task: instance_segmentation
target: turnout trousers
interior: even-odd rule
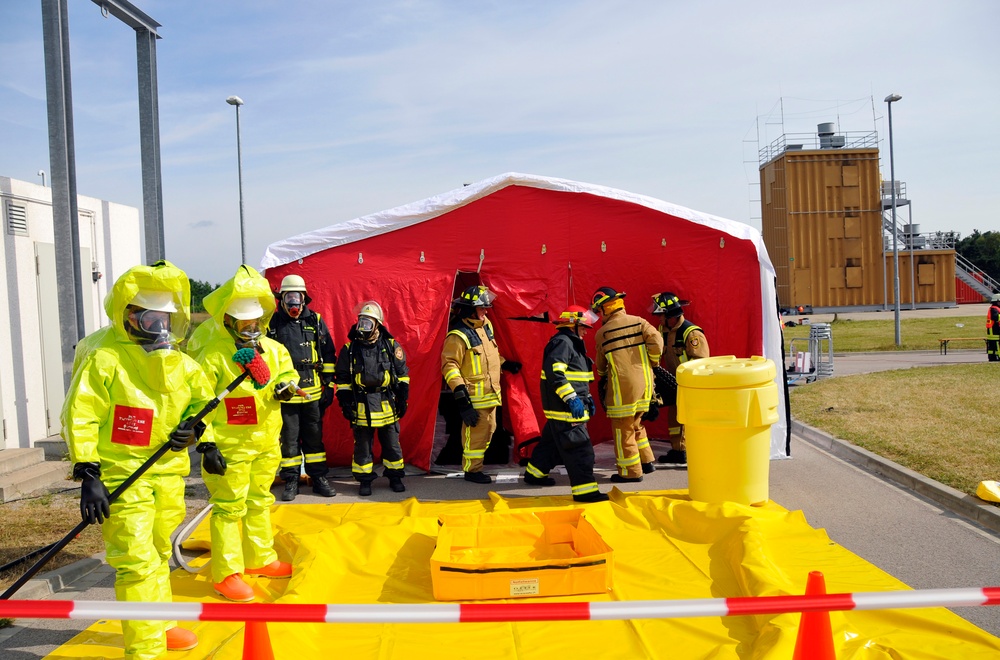
[[[643,476],[641,463],[650,463],[654,461],[653,453],[649,445],[648,437],[641,421],[642,412],[632,416],[620,418],[610,418],[613,434],[617,468],[620,476],[632,478]]]
[[[595,455],[586,424],[582,422],[572,423],[549,419],[545,424],[540,440],[533,450],[526,473],[538,478],[545,478],[552,468],[559,463],[565,465],[571,486],[572,495],[577,496],[599,491],[593,472]]]
[[[326,477],[328,473],[325,450],[322,438],[320,400],[301,403],[281,403],[282,426],[280,434],[281,456],[279,476],[285,482],[297,480],[301,473],[303,460],[305,464],[305,473],[312,478]]]

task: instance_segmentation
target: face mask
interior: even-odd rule
[[[302,292],[294,291],[283,293],[282,298],[282,305],[287,314],[293,318],[298,318],[302,311],[302,307],[304,304],[304,296]]]
[[[169,312],[136,308],[129,312],[127,318],[129,326],[129,334],[148,352],[163,349],[173,349],[175,339],[170,332],[171,326],[171,316]]]
[[[227,327],[236,340],[236,342],[242,346],[250,346],[255,345],[261,335],[260,326],[260,319],[253,319],[239,320],[227,315],[226,322]]]
[[[373,319],[366,316],[362,316],[358,318],[357,327],[358,332],[363,336],[370,336],[376,328],[377,322]]]

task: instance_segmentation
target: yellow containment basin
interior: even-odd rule
[[[591,593],[606,593],[612,588],[613,552],[578,508],[501,513],[440,515],[437,544],[430,561],[433,593],[436,600],[473,600],[533,597],[570,596]]]
[[[710,503],[734,502],[744,504],[759,505],[767,502],[770,453],[770,426],[778,420],[778,389],[775,383],[776,367],[772,361],[763,357],[739,358],[731,355],[692,360],[681,364],[677,371],[677,418],[684,426],[688,463],[689,494],[692,500]]]

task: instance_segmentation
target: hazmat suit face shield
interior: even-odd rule
[[[296,319],[300,316],[303,311],[305,303],[305,293],[298,291],[289,291],[281,294],[281,304],[283,309],[291,318]]]
[[[255,298],[236,298],[231,301],[225,313],[224,324],[236,343],[237,348],[256,347],[259,342],[263,329],[262,319],[265,311],[259,300]]]
[[[186,336],[188,325],[187,316],[182,311],[178,292],[140,290],[125,309],[124,318],[125,329],[130,339],[141,346],[148,352],[159,350],[177,350],[179,344]]]

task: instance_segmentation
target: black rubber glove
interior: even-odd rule
[[[353,391],[348,387],[342,387],[337,389],[336,394],[337,399],[342,411],[343,416],[353,425],[356,421],[356,409]]]
[[[398,417],[402,418],[405,414],[408,408],[409,384],[407,383],[401,382],[397,384],[396,391],[396,410]]]
[[[295,389],[292,383],[288,382],[280,382],[275,385],[274,392],[274,398],[279,401],[284,402],[291,400],[295,393]]]
[[[227,463],[224,457],[213,442],[204,442],[197,446],[196,451],[202,454],[202,467],[205,472],[220,476],[225,475],[227,468]]]
[[[501,365],[501,370],[510,372],[512,374],[517,374],[521,370],[522,366],[520,362],[509,360],[505,360]]]
[[[599,378],[598,384],[598,388],[599,398],[602,408],[606,411],[607,409],[606,398],[608,382],[608,377],[605,375]]]
[[[82,480],[80,507],[82,520],[90,524],[101,523],[110,516],[110,494],[108,490],[100,479],[100,465],[96,463],[75,463],[73,471],[73,478]]]
[[[199,421],[197,424],[192,424],[192,418],[188,418],[182,422],[169,436],[169,443],[172,451],[181,451],[189,447],[193,444],[204,434],[206,427],[204,423]]]
[[[587,409],[590,416],[593,417],[596,413],[596,405],[592,396],[588,396],[584,398],[584,403]]]
[[[319,402],[320,412],[322,416],[328,407],[333,404],[335,397],[334,386],[330,385],[324,387]]]
[[[641,416],[642,421],[654,422],[658,418],[659,414],[659,404],[655,401],[650,401],[649,407],[648,411]]]
[[[664,368],[660,366],[654,366],[653,368],[655,389],[657,394],[662,401],[663,405],[670,406],[676,405],[677,385],[675,377],[668,371]]]
[[[475,427],[478,423],[480,417],[479,412],[475,410],[472,403],[466,385],[459,385],[453,392],[454,397],[464,424],[469,427]]]

